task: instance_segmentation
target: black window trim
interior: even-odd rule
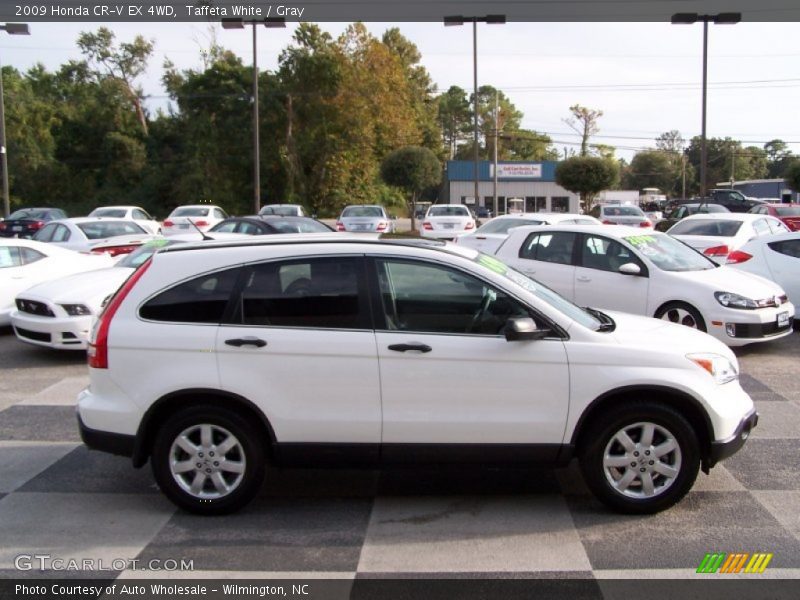
[[[532,318],[541,320],[556,334],[545,338],[541,341],[553,340],[564,341],[569,340],[569,335],[564,329],[550,318],[534,308],[527,302],[506,288],[488,280],[473,272],[447,262],[425,257],[389,254],[368,254],[366,257],[368,265],[369,288],[371,300],[371,309],[373,316],[373,323],[375,332],[385,333],[463,337],[498,338],[504,338],[502,333],[493,335],[488,334],[435,332],[421,331],[406,331],[387,329],[378,278],[378,260],[398,260],[403,262],[426,263],[439,267],[449,268],[479,280],[485,285],[501,291],[528,310]]]
[[[583,265],[582,256],[582,250],[587,237],[599,237],[607,240],[611,242],[615,242],[630,250],[637,259],[642,271],[635,277],[640,277],[649,278],[649,268],[644,258],[640,256],[639,252],[624,240],[606,236],[602,234],[583,232],[579,232],[579,242],[573,249],[573,262],[575,266],[601,272],[621,274],[622,273],[611,271],[607,271]],[[645,231],[643,235],[648,234]]]

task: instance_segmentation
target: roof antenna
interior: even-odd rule
[[[210,236],[209,236],[204,232],[192,221],[190,217],[187,217],[188,222],[194,227],[201,236],[202,241],[213,241],[216,239]]]

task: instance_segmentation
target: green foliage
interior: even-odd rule
[[[626,189],[641,189],[647,187],[657,187],[670,196],[675,196],[681,185],[681,164],[675,160],[675,156],[663,151],[648,150],[637,153],[633,158],[629,166],[624,172],[622,186]]]
[[[580,194],[585,210],[589,211],[594,196],[600,192],[611,187],[619,175],[617,162],[606,159],[586,156],[588,157],[573,157],[563,161],[556,167],[556,182],[567,190]]]
[[[408,146],[396,150],[387,155],[381,166],[381,177],[388,184],[402,189],[407,193],[409,210],[412,220],[412,229],[414,229],[414,223],[417,200],[422,192],[439,184],[441,180],[442,169],[439,160],[433,152],[426,148],[415,146]]]
[[[740,142],[727,137],[723,138],[707,138],[707,174],[706,178],[708,190],[714,187],[719,183],[730,181],[732,177],[736,180],[761,179],[767,176],[767,155],[765,151],[756,147],[743,148]],[[691,140],[686,152],[687,159],[692,165],[697,174],[697,178],[692,187],[693,192],[699,190],[701,143],[700,137],[696,136]]]
[[[800,193],[800,160],[794,159],[787,167],[783,175],[787,185],[793,190]]]

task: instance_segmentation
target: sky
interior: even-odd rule
[[[636,151],[654,146],[655,136],[675,128],[687,140],[701,131],[702,25],[672,25],[668,23],[508,23],[504,25],[478,24],[478,84],[499,87],[524,114],[522,127],[549,134],[559,149],[576,148],[580,137],[564,122],[573,103],[604,111],[594,142],[616,146],[617,156],[630,160]],[[707,137],[730,137],[760,147],[776,137],[788,142],[793,153],[800,154],[800,55],[796,23],[741,23],[734,25],[709,25]],[[107,25],[120,40],[128,41],[140,34],[156,42],[148,73],[140,79],[150,111],[169,104],[160,81],[166,57],[182,69],[200,69],[199,49],[215,36],[219,44],[239,54],[247,65],[252,63],[251,30],[223,30],[218,25],[182,23],[119,23]],[[441,92],[454,84],[473,91],[472,26],[446,27],[438,23],[400,23],[395,26],[421,50],[422,62]],[[75,42],[81,31],[96,30],[100,23],[32,23],[30,36],[0,37],[0,61],[23,70],[39,62],[52,70],[71,58],[81,58]],[[260,69],[275,70],[280,51],[291,43],[292,23],[285,29],[258,29],[258,61]],[[377,37],[394,24],[368,22],[367,27]],[[323,23],[320,27],[338,36],[347,23]]]

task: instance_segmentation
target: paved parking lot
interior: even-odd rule
[[[18,343],[9,329],[0,329],[0,577],[41,576],[37,571],[15,571],[14,558],[22,554],[48,554],[53,557],[102,560],[108,566],[115,559],[192,559],[194,571],[183,576],[278,577],[285,575],[339,577],[412,574],[503,577],[691,578],[706,552],[772,552],[774,557],[763,577],[800,578],[800,331],[778,342],[737,350],[742,366],[742,384],[755,400],[762,420],[744,450],[699,479],[689,496],[673,509],[648,518],[611,514],[588,495],[575,469],[533,471],[495,469],[368,471],[278,470],[271,472],[261,497],[239,514],[217,518],[200,518],[177,511],[157,490],[148,469],[133,470],[126,459],[88,451],[79,441],[74,418],[75,395],[88,382],[83,355],[44,351]]]

